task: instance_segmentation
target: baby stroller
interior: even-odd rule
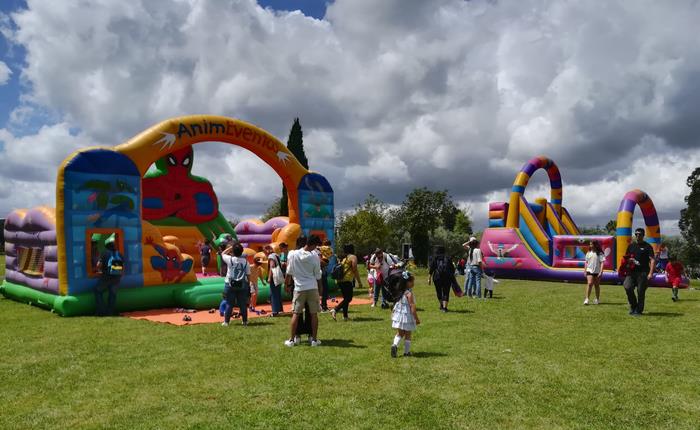
[[[400,288],[400,281],[402,278],[404,270],[405,262],[401,261],[395,268],[390,270],[387,279],[382,279],[381,287],[383,295],[390,307],[393,307],[393,304],[400,300],[404,291]]]

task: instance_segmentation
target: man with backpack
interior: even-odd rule
[[[455,267],[450,257],[446,256],[444,247],[438,247],[436,251],[436,255],[433,259],[430,266],[428,284],[433,283],[435,287],[437,297],[440,303],[440,311],[444,312],[448,312],[449,295],[454,279]]]
[[[95,296],[96,316],[107,316],[116,315],[116,299],[117,291],[122,276],[124,272],[124,258],[116,247],[114,235],[105,240],[105,250],[101,255],[97,265],[97,269],[100,274],[100,278],[94,290]],[[108,294],[107,308],[105,310],[103,294],[106,290]]]

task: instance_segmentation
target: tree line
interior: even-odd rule
[[[399,206],[390,205],[370,194],[363,202],[358,204],[352,210],[338,214],[336,221],[336,243],[339,250],[345,244],[354,244],[358,255],[368,255],[376,248],[382,248],[399,255],[404,243],[411,243],[416,264],[426,265],[433,246],[444,246],[449,255],[462,254],[462,244],[473,234],[472,223],[468,208],[458,207],[446,190],[435,191],[424,188],[417,188],[410,192]]]

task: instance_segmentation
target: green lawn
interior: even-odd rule
[[[388,312],[363,306],[351,307],[353,322],[333,322],[327,314],[322,315],[319,336],[325,343],[317,350],[305,345],[288,350],[282,343],[287,335],[288,318],[254,320],[250,327],[209,325],[177,327],[121,318],[62,317],[1,298],[0,361],[0,428],[328,428],[546,428],[697,428],[700,421],[700,341],[700,291],[681,291],[682,302],[672,303],[669,290],[651,289],[648,293],[648,315],[638,318],[628,316],[622,287],[603,286],[603,305],[583,307],[581,285],[510,281],[499,284],[493,301],[453,300],[450,314],[439,313],[433,291],[422,279],[416,289],[423,322],[414,337],[414,358],[390,359],[388,350],[392,336]]]

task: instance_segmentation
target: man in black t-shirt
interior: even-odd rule
[[[638,316],[643,313],[645,301],[645,294],[648,282],[652,277],[654,273],[655,262],[654,255],[655,255],[653,247],[648,243],[644,241],[644,229],[640,228],[635,230],[635,240],[628,246],[626,254],[631,255],[634,260],[634,269],[625,278],[623,283],[628,299],[630,306],[629,315]],[[638,292],[635,296],[635,288]]]

